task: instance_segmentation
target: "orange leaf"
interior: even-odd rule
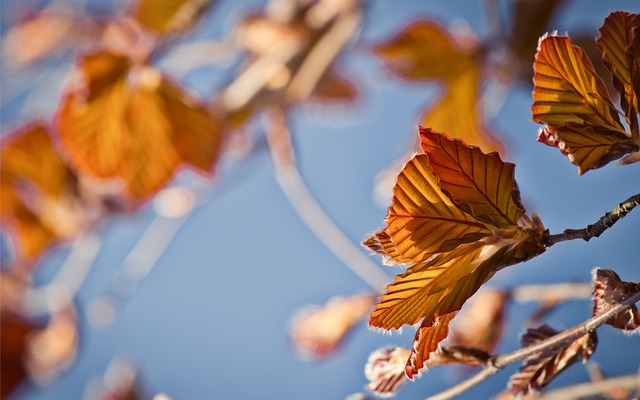
[[[378,46],[374,50],[377,55],[382,58],[388,68],[399,77],[410,80],[421,80],[439,78],[453,78],[460,72],[467,67],[466,63],[476,63],[476,46],[468,46],[472,49],[464,48],[453,39],[444,28],[434,22],[422,20],[413,23],[389,41]]]
[[[481,80],[481,72],[478,64],[472,64],[451,78],[443,86],[443,95],[423,114],[421,124],[442,132],[448,132],[455,133],[456,137],[478,146],[487,151],[503,151],[503,147],[486,126],[485,127],[481,101],[479,100]]]
[[[444,134],[429,128],[420,127],[420,134],[422,141],[422,147],[428,156],[429,165],[438,178],[438,184],[442,190],[459,208],[472,215],[479,221],[501,228],[517,225],[518,221],[525,211],[520,199],[518,187],[514,177],[515,165],[503,162],[497,153],[484,154],[479,148],[467,145],[459,139],[451,139]]]
[[[198,18],[209,4],[211,0],[138,0],[136,8],[134,12],[135,17],[143,27],[159,35],[165,35],[183,32],[191,28]]]
[[[534,65],[534,83],[532,112],[534,121],[554,126],[560,126],[572,123],[602,127],[614,131],[625,131],[619,120],[617,111],[611,102],[603,82],[596,74],[590,60],[582,49],[572,43],[568,37],[552,36],[542,37],[539,43]]]
[[[491,227],[480,222],[454,205],[451,201],[439,188],[436,176],[430,169],[427,155],[417,155],[407,163],[398,177],[394,191],[394,195],[385,220],[387,227],[386,232],[390,237],[391,244],[395,245],[395,249],[386,250],[388,255],[397,251],[400,256],[394,259],[398,262],[420,262],[434,254],[446,250],[450,250],[461,244],[475,241],[492,233]],[[380,234],[376,234],[378,242],[384,243],[384,238]],[[386,246],[391,247],[387,242]]]
[[[132,67],[125,57],[110,52],[100,52],[82,58],[80,66],[84,84],[68,93],[60,108],[58,122],[61,140],[67,151],[71,160],[80,171],[101,178],[116,178],[122,180],[129,192],[134,198],[143,199],[153,194],[170,179],[183,160],[204,171],[210,171],[216,155],[220,140],[219,126],[209,112],[157,71],[148,67]]]
[[[612,13],[606,18],[603,25],[599,30],[601,37],[596,41],[602,52],[602,58],[606,66],[612,74],[614,86],[621,96],[621,104],[632,132],[638,135],[638,92],[640,88],[640,15],[620,11]]]
[[[538,135],[538,141],[553,147],[558,147],[563,154],[567,155],[570,161],[577,166],[580,175],[591,169],[597,169],[626,154],[640,150],[639,146],[628,136],[622,132],[611,131],[598,127],[570,123],[564,126],[558,127],[547,126],[541,129]]]
[[[414,375],[419,374],[421,370],[429,365],[424,364],[430,359],[430,354],[438,349],[439,343],[447,337],[449,330],[449,322],[456,316],[456,312],[454,312],[438,317],[432,321],[425,319],[417,330],[412,346],[412,350],[405,368],[405,372],[408,378],[412,379]]]

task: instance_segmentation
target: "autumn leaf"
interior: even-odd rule
[[[626,131],[620,121],[617,110],[612,103],[603,82],[597,75],[590,60],[582,49],[571,42],[569,38],[557,36],[544,36],[540,40],[534,66],[534,84],[532,112],[534,121],[545,124],[538,135],[538,141],[560,149],[579,169],[580,175],[591,169],[599,168],[614,160],[639,150],[636,133],[636,139]],[[605,63],[614,73],[614,86],[620,91],[623,102],[638,102],[631,98],[634,83],[630,75],[623,76],[624,65],[634,64],[627,59],[613,61],[623,44],[618,36],[619,23],[613,22],[613,16],[601,30],[600,47],[605,51],[603,55]],[[637,107],[633,111],[627,103],[627,121],[633,131],[637,131]],[[625,79],[629,82],[629,88],[622,83]],[[632,59],[632,55],[626,54]]]
[[[400,347],[387,348],[379,349],[371,353],[365,365],[365,375],[368,380],[367,389],[379,396],[384,397],[389,397],[395,395],[401,384],[406,381],[405,368],[406,361],[410,354],[410,350]]]
[[[598,342],[596,331],[592,331],[563,346],[533,354],[523,360],[523,364],[519,371],[510,378],[509,387],[512,393],[516,395],[525,395],[534,394],[544,387],[561,372],[580,358],[584,364],[595,350]],[[535,344],[555,335],[557,331],[545,324],[537,328],[529,328],[522,339],[523,347]]]
[[[620,277],[612,270],[596,268],[593,273],[594,288],[593,295],[594,302],[593,315],[599,314],[607,308],[621,301],[625,298],[637,292],[640,288],[636,283],[621,281]],[[637,332],[640,327],[640,314],[636,305],[632,305],[628,310],[613,317],[605,323],[627,332]]]
[[[133,13],[138,22],[146,29],[159,35],[167,35],[175,33],[181,33],[191,28],[201,14],[211,1],[209,0],[137,0]]]
[[[638,138],[638,93],[640,93],[640,15],[620,11],[612,13],[605,19],[603,26],[599,29],[600,37],[596,41],[602,52],[602,58],[606,66],[612,74],[614,87],[620,94],[620,102],[629,126],[633,134]]]
[[[71,160],[79,171],[98,178],[119,180],[134,199],[144,199],[153,194],[171,178],[181,163],[185,162],[206,173],[210,172],[217,153],[221,137],[219,124],[208,111],[158,71],[149,67],[132,65],[126,57],[111,52],[98,52],[82,58],[80,62],[80,74],[83,79],[79,86],[69,90],[59,109],[58,124],[61,141]]]
[[[325,357],[332,354],[355,325],[370,312],[375,300],[371,294],[359,294],[348,297],[336,297],[329,300],[323,307],[309,306],[299,310],[292,319],[290,337],[294,347],[302,356]]]
[[[497,153],[484,154],[480,148],[466,145],[462,140],[449,138],[433,129],[420,127],[420,134],[423,149],[429,156],[429,165],[438,178],[438,184],[442,189],[455,203],[458,207],[471,215],[476,219],[499,228],[516,225],[525,211],[520,199],[518,187],[515,181],[514,173],[515,167],[512,163],[503,163]]]
[[[544,227],[535,213],[532,219],[526,216],[514,177],[514,165],[501,161],[497,153],[486,154],[477,148],[428,128],[419,128],[425,155],[416,155],[405,167],[398,177],[393,199],[386,218],[386,227],[372,235],[364,244],[393,262],[421,260],[396,277],[393,283],[389,285],[371,314],[369,325],[386,329],[398,329],[405,324],[412,325],[422,321],[413,345],[414,350],[407,374],[411,376],[427,365],[430,355],[447,335],[449,322],[466,301],[497,271],[507,266],[522,262],[543,252],[545,248],[542,238]],[[447,223],[441,233],[436,230],[439,225]],[[431,228],[421,231],[421,226],[431,224]],[[437,232],[435,241],[428,232]]]
[[[90,214],[97,218],[101,212],[99,204],[90,211],[80,195],[75,174],[63,161],[53,144],[48,128],[44,123],[36,121],[29,124],[8,135],[1,141],[0,186],[2,226],[10,232],[15,243],[17,263],[32,264],[45,248],[54,241],[66,240],[92,224],[94,219]]]

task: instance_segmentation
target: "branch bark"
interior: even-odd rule
[[[563,233],[557,234],[546,234],[543,238],[546,246],[549,247],[557,243],[564,241],[576,239],[581,239],[588,241],[594,237],[598,237],[606,230],[611,227],[620,219],[624,217],[634,208],[640,205],[640,194],[636,194],[618,205],[615,209],[607,213],[595,223],[589,225],[585,228],[581,229],[566,229]]]
[[[531,355],[539,352],[556,348],[593,330],[613,317],[627,310],[634,304],[640,300],[640,289],[631,296],[598,314],[584,322],[547,339],[527,347],[502,355],[492,357],[488,362],[486,367],[476,374],[464,381],[444,391],[433,396],[428,397],[427,400],[446,400],[454,397],[477,385],[510,364],[523,359]]]

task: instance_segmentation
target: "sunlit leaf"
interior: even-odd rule
[[[590,60],[582,49],[574,45],[568,37],[554,36],[547,36],[540,39],[534,65],[534,83],[532,112],[534,121],[554,126],[561,126],[570,123],[585,125],[597,126],[614,131],[625,131],[619,119],[617,111],[611,102],[603,82],[596,74]]]
[[[486,126],[484,122],[482,105],[479,99],[481,80],[481,74],[480,67],[475,64],[471,64],[452,78],[447,80],[442,89],[443,93],[425,113],[421,119],[421,124],[442,132],[448,132],[469,143],[481,147],[485,152],[498,151],[502,152],[504,148]]]
[[[595,350],[598,341],[596,332],[592,331],[563,346],[531,355],[523,360],[523,364],[519,371],[512,376],[509,382],[509,387],[512,393],[518,395],[524,395],[535,394],[561,372],[580,358],[584,364]],[[537,328],[529,328],[522,339],[523,347],[537,343],[557,334],[557,331],[545,324]]]
[[[412,350],[405,369],[405,373],[410,380],[414,375],[419,374],[422,369],[428,366],[424,363],[429,360],[431,353],[437,350],[440,342],[446,338],[449,332],[449,322],[456,316],[456,311],[448,314],[437,317],[435,320],[425,319],[417,330],[412,346]]]
[[[598,314],[617,303],[638,292],[639,289],[636,283],[621,281],[620,277],[612,270],[596,268],[593,274],[594,287],[593,296],[594,301],[593,314]],[[605,323],[627,332],[638,332],[640,328],[640,314],[636,305],[632,305],[628,310],[613,317]]]
[[[384,62],[387,68],[400,77],[409,80],[421,80],[439,78],[452,78],[467,67],[465,63],[475,63],[476,54],[474,45],[471,51],[457,43],[449,34],[446,29],[431,21],[422,20],[413,23],[387,42],[377,46],[374,51]]]
[[[405,368],[406,361],[410,354],[410,350],[400,347],[387,348],[379,349],[371,353],[365,365],[365,376],[370,381],[367,385],[367,389],[379,396],[384,397],[394,396],[402,383],[406,381]]]
[[[459,208],[472,215],[478,220],[499,227],[507,227],[517,225],[518,221],[525,211],[520,199],[519,191],[514,176],[515,165],[503,162],[497,153],[484,154],[479,148],[467,145],[459,139],[451,139],[445,135],[432,129],[420,127],[420,134],[422,142],[422,147],[428,156],[428,164],[438,178],[438,184],[442,190]]]
[[[380,255],[383,256],[383,265],[395,266],[399,264],[409,263],[411,261],[404,258],[399,252],[396,246],[393,242],[389,233],[386,228],[384,228],[372,234],[367,240],[363,242],[363,245],[367,247],[371,250]]]
[[[438,187],[438,179],[429,167],[428,156],[418,154],[407,163],[398,177],[393,196],[385,221],[387,227],[386,231],[400,256],[390,257],[398,262],[419,262],[436,253],[452,249],[461,244],[475,241],[492,233],[491,228],[455,206],[451,201]],[[380,234],[376,234],[378,242],[389,248],[386,255],[393,254],[391,247]]]
[[[135,9],[134,14],[139,23],[147,29],[159,35],[163,35],[183,32],[189,29],[196,21],[211,1],[212,0],[138,0]]]
[[[452,328],[452,336],[451,343],[460,346],[481,349],[491,353],[493,352],[501,336],[504,325],[504,315],[509,296],[507,292],[489,289],[480,291],[465,306],[459,314]]]
[[[546,126],[540,130],[537,141],[553,147],[557,147],[563,154],[567,155],[570,161],[578,167],[579,174],[583,174],[590,169],[597,169],[640,148],[629,136],[622,132],[611,131],[598,127],[570,123],[564,126],[556,127]]]
[[[82,230],[87,222],[80,201],[75,175],[63,161],[54,146],[46,126],[40,122],[34,122],[14,132],[2,140],[0,168],[0,185],[2,226],[11,232],[17,247],[17,261],[31,262],[49,245],[54,238],[62,240],[67,239]]]
[[[125,57],[113,53],[99,52],[81,58],[80,71],[83,81],[80,86],[69,91],[60,108],[58,122],[61,141],[75,166],[81,171],[95,177],[120,180],[135,199],[143,199],[153,194],[170,179],[181,162],[187,162],[201,170],[207,172],[211,171],[220,141],[220,127],[209,112],[159,72],[149,67],[132,66]]]
[[[348,297],[336,297],[330,300],[322,307],[309,306],[298,311],[292,320],[290,336],[295,349],[303,356],[320,357],[326,357],[333,353],[353,327],[357,323],[370,312],[375,300],[374,296],[370,294],[360,294]]]
[[[596,42],[602,51],[602,57],[605,64],[612,74],[614,86],[621,96],[621,105],[632,132],[638,135],[638,97],[640,90],[640,15],[620,11],[612,13],[605,19],[603,26],[599,29],[600,37]]]

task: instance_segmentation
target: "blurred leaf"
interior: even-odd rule
[[[445,135],[432,129],[420,127],[420,134],[422,147],[428,155],[429,165],[438,178],[438,184],[442,190],[460,209],[471,215],[476,219],[499,228],[517,225],[518,221],[525,211],[520,199],[520,195],[514,176],[515,165],[502,162],[497,153],[484,154],[478,147],[468,146],[460,139],[450,139]]]
[[[596,332],[592,331],[563,346],[531,355],[523,360],[523,364],[519,371],[510,377],[509,386],[512,393],[516,395],[524,395],[535,394],[561,372],[581,357],[584,364],[595,350],[598,342]],[[524,347],[538,343],[558,333],[558,332],[545,324],[537,328],[530,328],[521,340]]]
[[[2,145],[0,167],[0,179],[1,197],[0,214],[2,218],[2,225],[11,232],[17,247],[17,262],[31,264],[42,251],[55,239],[62,240],[67,239],[81,231],[87,222],[80,201],[75,175],[64,163],[54,146],[46,126],[41,122],[33,122],[2,139]]]
[[[375,243],[368,247],[399,263],[410,262],[421,262],[436,253],[452,249],[461,244],[475,241],[492,233],[491,227],[477,220],[454,205],[438,186],[437,177],[430,169],[427,155],[417,155],[407,163],[397,179],[393,197],[385,221],[386,226],[385,233],[379,232],[369,240],[376,238],[378,243],[386,243],[387,247],[394,246],[389,252],[376,250]],[[385,241],[384,233],[390,235],[390,243]],[[396,250],[400,254],[392,256]]]
[[[2,306],[1,317],[0,354],[0,360],[2,367],[0,370],[0,399],[7,399],[17,387],[26,377],[26,371],[23,361],[26,348],[26,344],[28,336],[37,329],[36,325],[28,322],[9,310],[5,310]]]
[[[534,121],[554,126],[561,126],[570,123],[602,127],[608,130],[620,132],[624,131],[615,108],[611,102],[603,82],[596,74],[590,61],[583,50],[572,43],[568,37],[554,36],[546,36],[540,40],[534,66],[534,84],[532,112]]]
[[[211,172],[221,138],[220,125],[209,112],[158,71],[149,67],[134,66],[124,57],[110,52],[98,52],[81,58],[80,73],[84,80],[80,86],[69,90],[60,108],[58,122],[61,140],[71,160],[80,171],[99,178],[120,179],[133,199],[144,199],[153,194],[170,179],[181,162],[186,162],[206,173]]]
[[[621,281],[620,277],[612,270],[599,268],[596,268],[593,275],[594,287],[593,296],[594,302],[593,315],[598,314],[613,305],[638,292],[640,288],[636,283]],[[606,323],[617,328],[627,332],[640,332],[640,314],[636,306],[632,305],[627,311],[619,314],[607,321]]]
[[[417,331],[412,346],[412,350],[405,368],[405,372],[408,378],[412,379],[414,375],[419,374],[422,368],[429,366],[424,363],[430,359],[430,354],[438,349],[439,343],[446,338],[449,332],[449,324],[457,312],[453,312],[448,314],[436,317],[435,320],[424,319]]]
[[[367,389],[379,396],[384,397],[394,396],[402,383],[406,380],[405,369],[406,361],[410,354],[410,350],[400,347],[387,348],[379,349],[371,353],[365,365],[365,377],[370,381],[367,385]]]
[[[134,12],[134,16],[143,27],[159,35],[166,35],[185,32],[193,26],[201,15],[206,7],[210,4],[211,0],[138,0]]]
[[[489,289],[478,292],[459,314],[457,319],[452,328],[452,338],[451,343],[461,347],[481,349],[489,353],[494,351],[503,331],[505,312],[505,308],[509,299],[509,293],[502,291]]]
[[[313,98],[322,102],[329,102],[352,103],[358,98],[358,89],[351,81],[332,70],[328,70],[325,74],[319,81],[313,93]]]
[[[375,300],[374,296],[370,294],[360,294],[348,297],[336,297],[331,299],[322,307],[312,306],[299,310],[292,320],[290,335],[292,343],[297,351],[303,356],[324,357],[331,355],[354,326],[365,316],[370,312]]]
[[[612,74],[614,87],[620,94],[621,105],[631,130],[638,138],[638,92],[640,92],[640,15],[623,12],[613,12],[606,18],[603,25],[599,30],[601,38],[595,40],[602,52],[602,58],[605,65]]]

